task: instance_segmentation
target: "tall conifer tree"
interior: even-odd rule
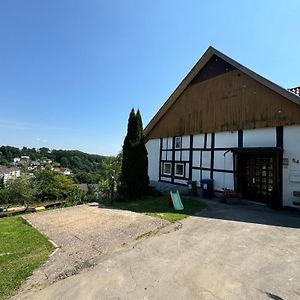
[[[128,121],[127,134],[124,141],[123,148],[122,172],[121,177],[121,191],[131,198],[139,197],[146,194],[148,190],[149,181],[148,172],[148,163],[147,152],[144,141],[143,127],[142,122],[141,115],[139,110],[135,113],[133,108],[130,113]]]

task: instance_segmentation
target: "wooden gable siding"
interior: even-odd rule
[[[249,129],[300,124],[300,106],[292,102],[238,70],[233,70],[205,81],[196,83],[187,87],[145,138],[149,139],[170,136],[195,134],[212,132],[231,131],[242,129]]]

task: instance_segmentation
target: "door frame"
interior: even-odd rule
[[[282,184],[283,186],[282,177],[282,165],[283,149],[278,147],[250,147],[248,148],[237,148],[232,151],[234,155],[234,176],[235,174],[234,183],[234,187],[235,191],[243,195],[243,178],[245,172],[244,165],[242,161],[246,155],[250,157],[256,155],[259,156],[273,156],[273,194],[270,200],[267,204],[274,208],[278,208],[282,207]]]

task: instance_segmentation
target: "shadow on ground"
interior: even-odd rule
[[[219,201],[221,200],[217,198],[211,199],[203,199],[199,197],[190,197],[182,196],[182,201],[185,209],[177,211],[167,204],[168,195],[165,196],[155,197],[151,197],[140,200],[135,200],[123,202],[114,202],[112,207],[108,201],[102,204],[110,208],[123,209],[140,213],[144,213],[160,217],[161,214],[168,214],[172,217],[164,219],[171,221],[175,221],[180,220],[180,215],[184,216],[193,216],[217,219],[241,222],[253,223],[265,225],[279,226],[283,227],[300,228],[300,210],[286,209],[288,208],[277,210],[273,209],[265,205],[245,200],[241,200],[241,202],[237,204],[226,204]]]
[[[234,221],[276,226],[295,228],[300,229],[300,211],[286,208],[278,210],[273,209],[267,206],[244,200],[243,200],[238,204],[226,204],[222,203],[217,199],[210,200],[201,200],[207,205],[207,209],[196,215],[201,217]]]

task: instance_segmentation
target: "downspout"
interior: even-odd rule
[[[228,151],[224,152],[223,156],[224,156],[223,164],[223,168],[225,171],[225,165],[226,155],[229,151],[230,153],[230,150],[226,150]],[[225,177],[226,173],[224,171],[223,175],[223,188],[225,191]]]

